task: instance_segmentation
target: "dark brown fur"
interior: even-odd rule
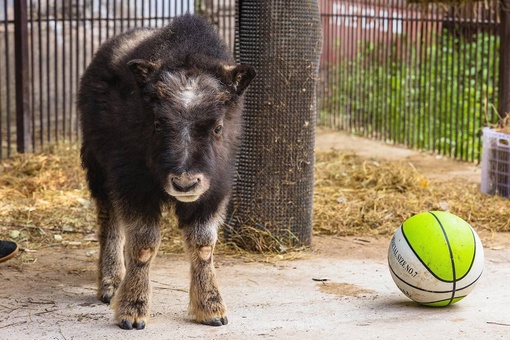
[[[149,275],[151,263],[156,255],[160,242],[159,222],[163,205],[170,204],[174,205],[191,264],[190,313],[198,322],[213,325],[227,324],[226,309],[215,278],[212,256],[217,237],[217,228],[222,222],[231,187],[235,155],[239,142],[241,127],[242,94],[256,73],[250,66],[234,64],[226,46],[216,33],[213,27],[197,16],[186,15],[175,19],[169,26],[159,29],[136,29],[112,38],[100,48],[81,79],[78,101],[83,137],[81,155],[91,193],[97,204],[100,245],[98,296],[103,301],[112,303],[119,326],[126,329],[145,327],[149,313],[151,290]]]

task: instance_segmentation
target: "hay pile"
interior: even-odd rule
[[[390,235],[407,218],[418,212],[429,210],[447,210],[464,218],[477,230],[510,231],[510,218],[508,213],[509,199],[479,194],[479,184],[467,184],[461,179],[446,181],[429,181],[409,163],[383,162],[362,159],[354,155],[331,151],[317,154],[314,206],[314,233],[328,235],[355,235],[359,236],[378,235]],[[0,174],[0,239],[14,239],[23,249],[34,250],[55,246],[98,248],[95,232],[95,208],[90,199],[79,160],[79,149],[76,145],[62,144],[41,154],[19,156],[1,161]],[[162,232],[163,240],[161,250],[165,252],[182,252],[182,244],[171,213],[166,211]],[[223,244],[218,247],[221,252],[235,253],[241,251]]]
[[[508,212],[510,201],[506,198],[481,194],[477,183],[468,183],[461,178],[429,181],[425,175],[418,173],[411,163],[365,160],[351,154],[344,154],[334,151],[326,153],[318,153],[316,163],[316,170],[314,228],[314,233],[331,234],[344,236],[351,235],[390,235],[406,219],[419,212],[431,210],[447,210],[463,218],[476,229],[493,232],[500,231],[510,231],[510,216]]]

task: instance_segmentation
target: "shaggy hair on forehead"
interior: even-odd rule
[[[204,103],[225,103],[230,97],[226,91],[222,90],[220,82],[214,77],[205,73],[195,75],[191,75],[184,70],[173,72],[166,71],[161,74],[162,81],[158,81],[155,86],[156,93],[161,98],[165,98],[172,101],[178,107],[186,110],[191,108],[192,106]]]

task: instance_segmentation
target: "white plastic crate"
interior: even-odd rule
[[[481,190],[482,193],[504,196],[502,197],[510,197],[510,134],[503,133],[495,131],[492,129],[487,127],[483,129],[482,173]]]

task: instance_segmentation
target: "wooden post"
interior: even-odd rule
[[[498,112],[500,117],[500,121],[506,117],[510,117],[510,39],[510,0],[500,0],[500,16],[501,20],[500,25],[500,47],[499,70],[499,81],[498,104]]]
[[[17,152],[22,153],[29,151],[31,145],[31,130],[30,107],[29,67],[28,56],[28,39],[27,16],[27,5],[26,0],[14,0],[15,18],[15,84],[16,106],[16,116]]]

